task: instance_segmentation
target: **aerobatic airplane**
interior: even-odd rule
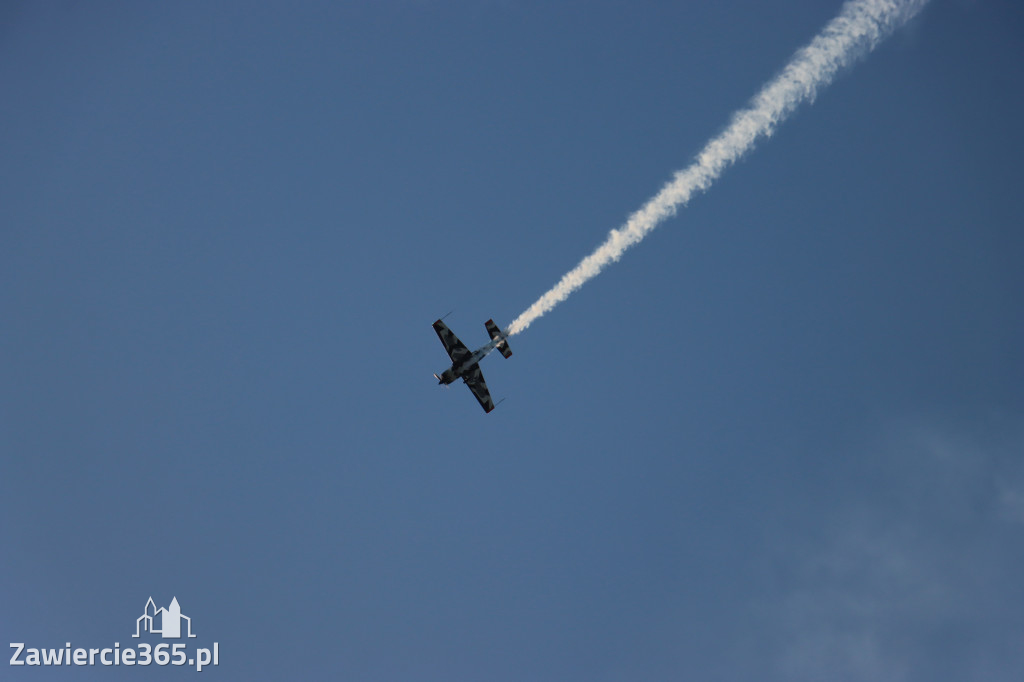
[[[434,374],[440,384],[452,384],[457,378],[462,378],[487,414],[494,409],[495,405],[491,398],[479,365],[480,361],[496,347],[506,359],[512,355],[507,342],[507,332],[500,330],[492,320],[488,320],[485,325],[491,338],[490,342],[475,351],[471,352],[445,324],[439,319],[432,325],[452,361],[452,365],[440,375]]]

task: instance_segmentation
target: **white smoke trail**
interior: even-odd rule
[[[803,101],[813,101],[818,89],[830,83],[839,71],[873,48],[885,37],[913,16],[926,4],[927,0],[850,0],[843,5],[840,13],[805,47],[798,51],[778,76],[765,85],[746,108],[736,113],[728,127],[708,143],[690,166],[676,173],[672,181],[629,218],[623,227],[612,230],[605,241],[508,326],[510,336],[519,333],[598,274],[609,264],[619,259],[626,249],[638,243],[659,224],[688,202],[695,192],[706,190],[726,168],[751,149],[758,138],[770,136],[778,125]]]

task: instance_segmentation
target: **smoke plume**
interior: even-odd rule
[[[689,202],[694,193],[707,190],[725,169],[753,147],[760,138],[771,136],[778,125],[788,117],[800,103],[814,99],[819,89],[829,84],[839,71],[875,47],[880,41],[913,16],[926,4],[927,0],[848,0],[840,11],[808,45],[799,50],[778,75],[764,86],[746,108],[737,112],[726,129],[708,143],[689,167],[677,172],[667,185],[629,218],[622,227],[612,230],[605,241],[511,323],[508,328],[510,334],[520,333],[620,257],[630,247],[638,243],[659,224]]]

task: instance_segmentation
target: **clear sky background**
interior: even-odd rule
[[[486,341],[485,319],[507,324],[664,184],[840,9],[838,0],[732,0],[710,3],[328,2],[0,3],[0,639],[39,647],[127,645],[148,596],[162,606],[176,596],[199,636],[190,646],[220,645],[220,665],[202,673],[223,680],[686,680],[1017,681],[1024,672],[1024,206],[1024,8],[1010,0],[937,0],[633,251],[512,342],[513,358],[490,357],[481,365],[499,409],[486,416],[462,384],[443,389],[431,375],[449,362],[430,325],[440,315],[471,348]],[[177,669],[29,669],[4,666],[3,679],[128,679],[195,674]]]

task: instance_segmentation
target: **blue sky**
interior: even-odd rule
[[[171,3],[6,3],[0,11],[0,359],[0,634],[33,647],[128,645],[145,601],[178,599],[204,645],[219,641],[220,665],[202,672],[221,679],[472,680],[1018,680],[1024,667],[1024,321],[1021,312],[1024,9],[1006,0],[937,0],[616,264],[512,341],[513,358],[489,357],[482,366],[499,409],[486,416],[463,386],[439,387],[431,376],[448,362],[429,324],[441,315],[470,347],[484,343],[486,318],[507,324],[664,184],[840,9],[841,2],[712,3]],[[104,679],[193,674],[163,668],[8,669],[3,677]]]

